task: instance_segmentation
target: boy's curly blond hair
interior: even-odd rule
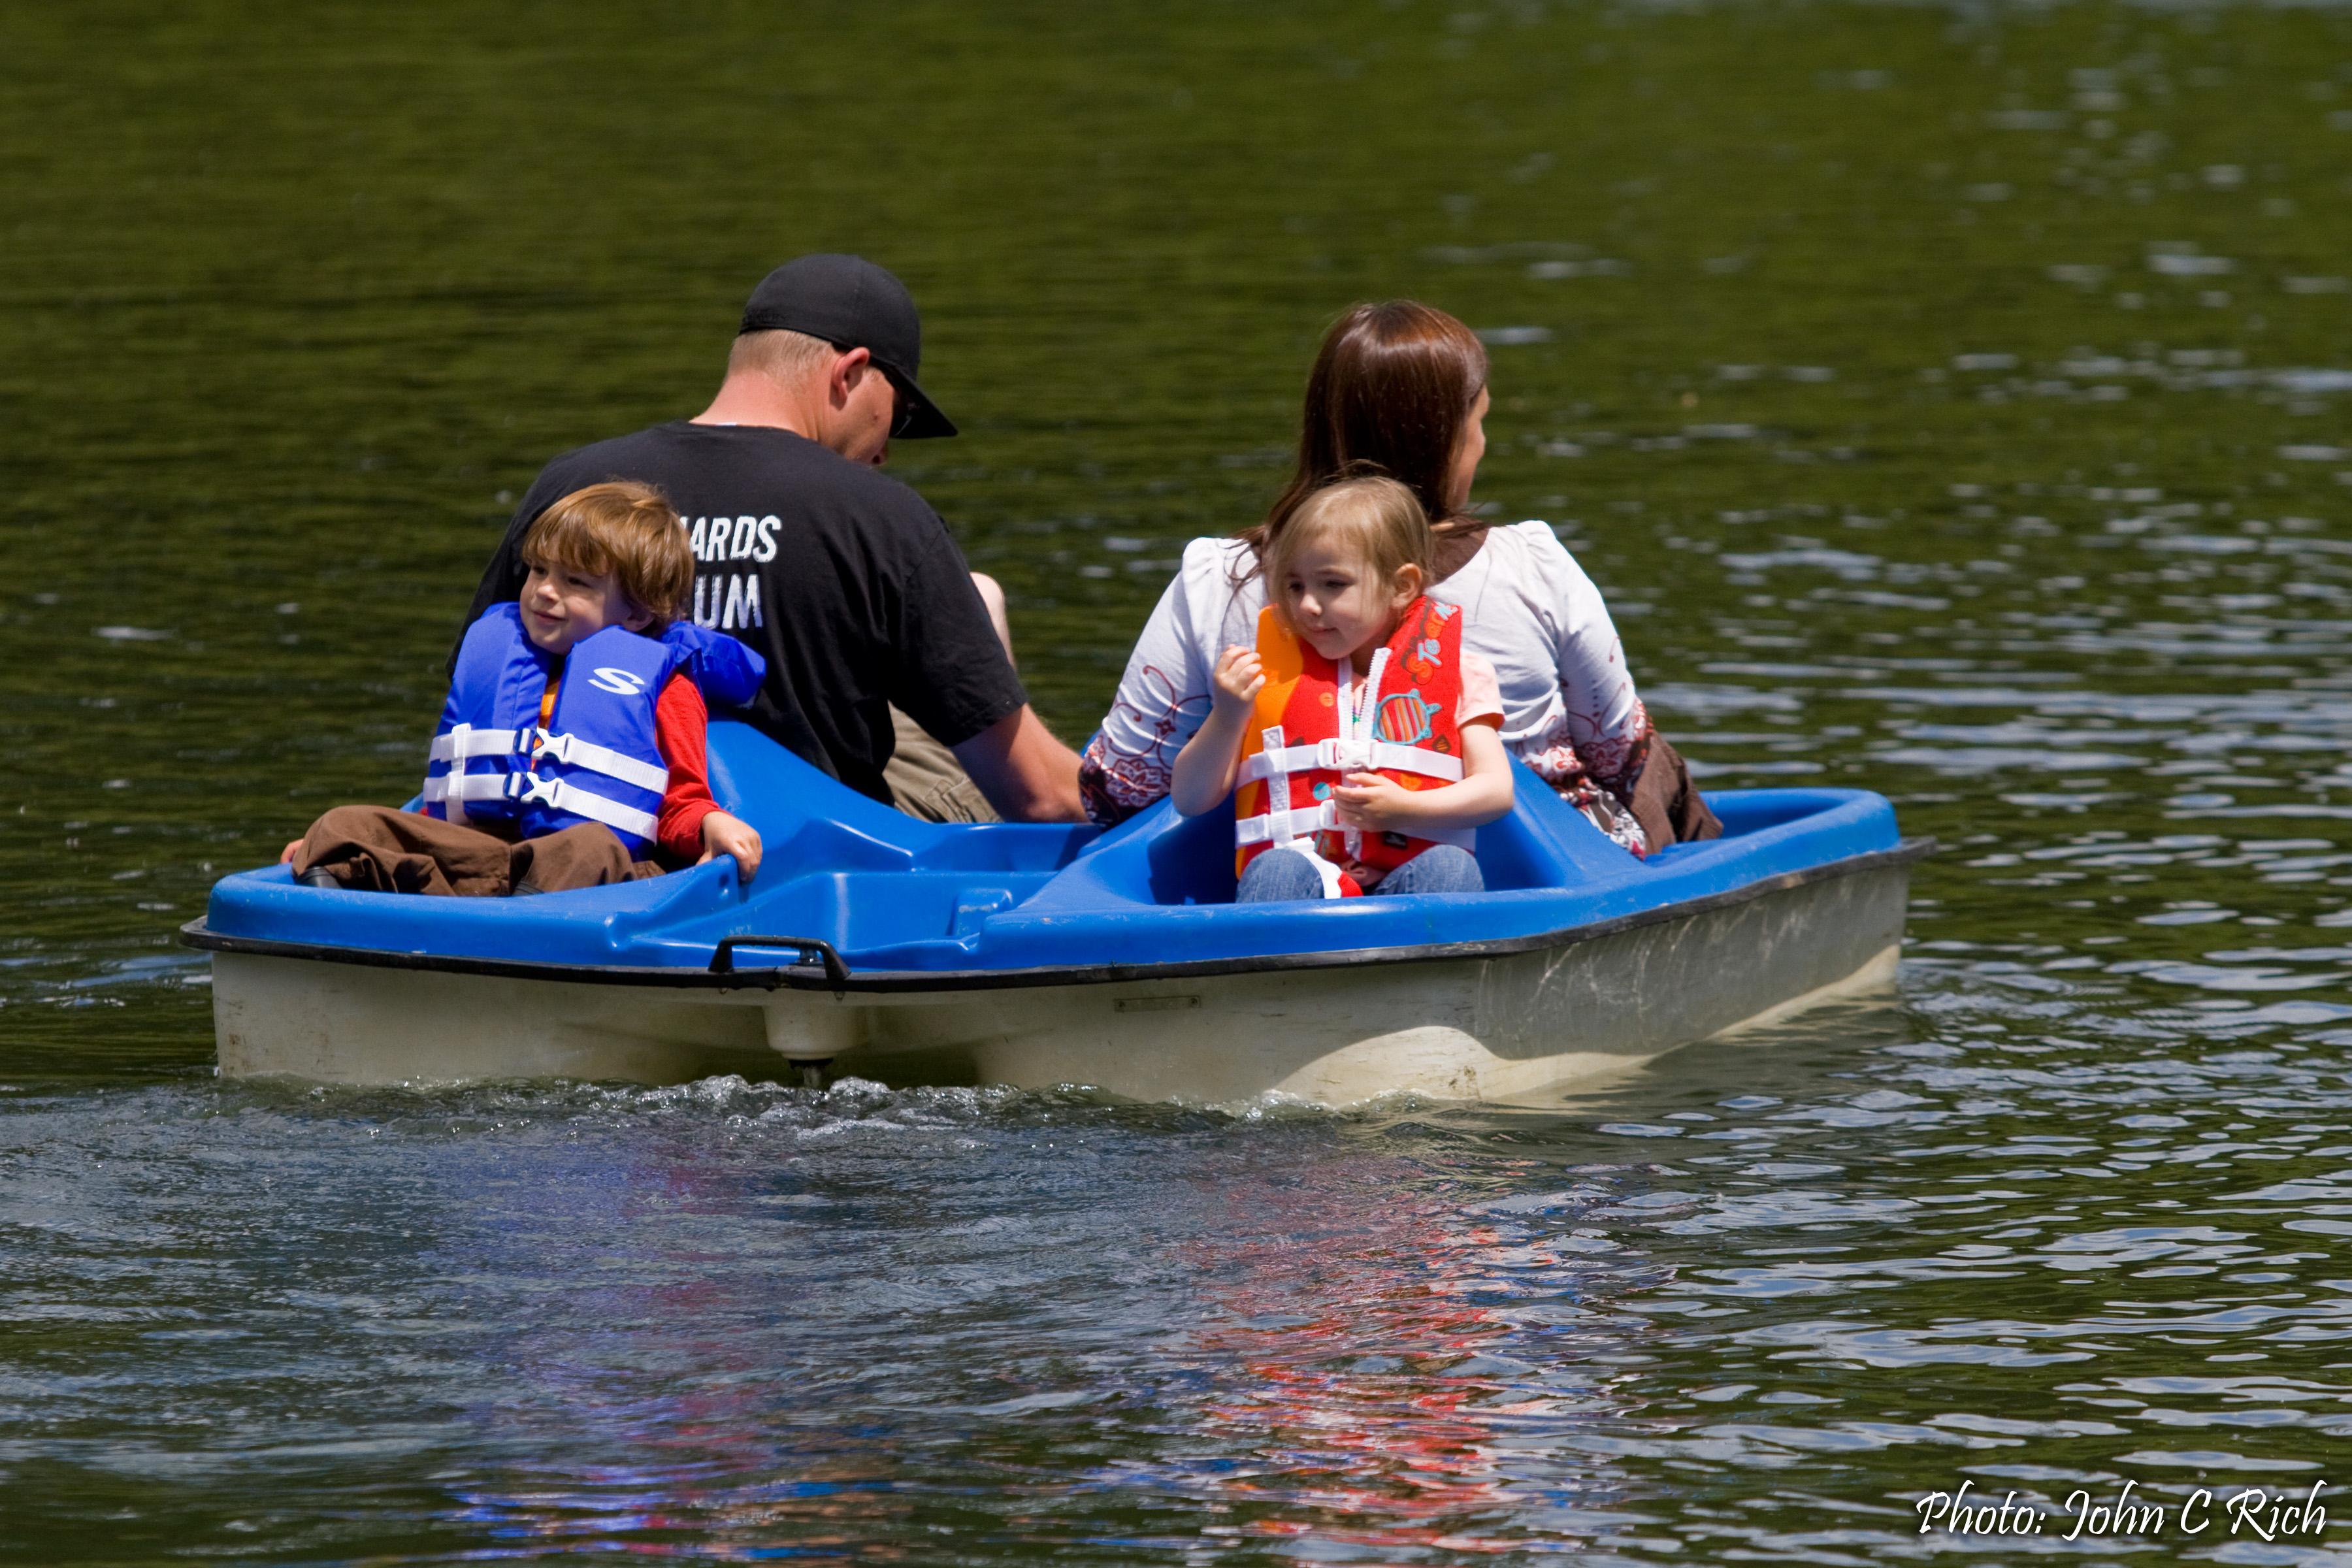
[[[655,617],[655,635],[686,615],[696,565],[678,514],[655,487],[632,481],[613,481],[578,489],[550,505],[530,525],[520,544],[520,557],[528,566],[565,566],[593,574],[611,573],[631,605]]]

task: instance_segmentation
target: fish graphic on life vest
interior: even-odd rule
[[[1390,871],[1438,842],[1471,848],[1475,839],[1470,830],[1432,830],[1425,836],[1343,828],[1338,822],[1332,788],[1352,772],[1375,771],[1407,789],[1439,787],[1463,777],[1459,728],[1461,618],[1456,608],[1423,597],[1408,606],[1398,629],[1371,657],[1360,680],[1349,660],[1327,660],[1286,627],[1270,607],[1260,613],[1257,647],[1265,678],[1243,748],[1236,804],[1237,873],[1265,850],[1281,847],[1306,853],[1322,876],[1326,898],[1342,896],[1341,858]]]

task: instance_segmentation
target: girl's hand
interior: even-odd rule
[[[1234,787],[1244,731],[1250,720],[1252,706],[1266,683],[1260,658],[1254,649],[1235,646],[1225,648],[1213,672],[1212,711],[1179,752],[1171,773],[1171,797],[1181,816],[1197,816],[1219,805]]]
[[[1266,684],[1261,660],[1255,650],[1236,646],[1226,647],[1213,671],[1213,711],[1245,710]]]
[[[1367,831],[1427,835],[1429,829],[1475,828],[1507,815],[1513,805],[1513,788],[1509,761],[1494,722],[1482,721],[1461,726],[1465,776],[1460,782],[1431,789],[1411,790],[1377,773],[1351,772],[1332,791],[1339,826]]]
[[[290,864],[305,842],[305,838],[298,837],[287,843],[278,858],[278,864]]]
[[[1349,773],[1331,792],[1338,807],[1337,817],[1340,826],[1366,831],[1383,832],[1402,828],[1415,801],[1414,794],[1381,774],[1370,772]]]
[[[740,880],[747,883],[758,874],[762,856],[762,842],[757,831],[740,819],[720,810],[704,816],[701,829],[705,850],[697,864],[705,864],[719,855],[732,855],[738,862]]]

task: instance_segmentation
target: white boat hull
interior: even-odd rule
[[[1276,1093],[1339,1108],[1401,1092],[1444,1100],[1505,1100],[1607,1080],[1673,1047],[1891,982],[1902,932],[1909,867],[1899,858],[1639,924],[1516,952],[1137,979],[836,994],[820,989],[717,989],[481,973],[216,950],[214,985],[221,1073],[376,1086],[549,1078],[674,1083],[728,1070],[767,1079],[814,1068],[898,1084],[1000,1083],[1035,1089],[1080,1084],[1130,1100],[1222,1103]]]

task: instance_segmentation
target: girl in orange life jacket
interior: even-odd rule
[[[1269,592],[1255,649],[1229,647],[1216,664],[1212,711],[1172,764],[1171,795],[1179,812],[1192,816],[1216,807],[1234,787],[1240,901],[1386,893],[1475,891],[1483,889],[1468,831],[1505,815],[1512,805],[1512,775],[1498,732],[1502,711],[1495,673],[1483,658],[1462,650],[1460,612],[1423,596],[1433,540],[1423,511],[1409,489],[1387,478],[1351,478],[1307,495],[1271,541],[1264,563]]]

